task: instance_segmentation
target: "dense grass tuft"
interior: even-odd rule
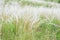
[[[23,17],[22,18],[19,18],[16,20],[16,18],[13,18],[13,20],[11,21],[10,22],[6,21],[7,19],[5,19],[5,17],[3,17],[5,19],[5,21],[2,21],[1,36],[0,36],[2,40],[60,40],[60,22],[59,22],[60,20],[55,17],[53,19],[50,16],[48,16],[49,19],[46,18],[44,15],[41,15],[39,16],[39,20],[37,20],[32,24],[32,22],[30,21],[30,19],[29,20],[26,20]],[[50,19],[50,20],[49,20]]]

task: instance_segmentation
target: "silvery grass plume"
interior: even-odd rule
[[[29,5],[23,6],[21,5],[17,2],[16,1],[14,2],[11,1],[11,2],[5,4],[2,9],[3,9],[1,13],[0,14],[0,40],[60,40],[60,21],[59,23],[60,19],[60,10],[59,12],[60,9],[56,8],[51,8],[41,7],[27,6]],[[58,14],[57,15],[57,13],[58,13]]]

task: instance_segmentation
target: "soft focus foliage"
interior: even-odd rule
[[[5,0],[2,6],[2,10],[3,10],[1,14],[0,12],[0,40],[60,40],[60,15],[59,14],[57,15],[55,14],[60,13],[60,11],[56,9],[60,8],[58,7],[60,6],[56,6],[54,2],[54,4],[52,3],[48,3],[44,2],[46,3],[42,2],[41,3],[37,2],[34,2],[22,0]],[[52,1],[56,2],[54,1],[58,2],[60,1],[58,1],[54,0],[56,1],[52,0],[51,1]],[[46,1],[50,1],[50,0],[46,0]],[[40,8],[41,7],[43,8]]]

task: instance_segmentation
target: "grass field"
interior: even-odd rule
[[[41,13],[41,14],[38,14],[38,19],[35,19],[34,15],[33,15],[33,11],[31,15],[29,13],[25,12],[25,14],[22,16],[20,15],[22,17],[16,16],[17,14],[15,14],[15,17],[14,14],[9,14],[7,15],[3,12],[2,14],[0,14],[0,40],[60,40],[60,19],[56,17],[55,15],[54,16],[52,15],[53,13],[51,12],[52,14],[51,15],[45,15]],[[24,6],[25,7],[26,5],[31,5],[32,6],[33,5],[33,8],[34,6],[39,6],[39,7],[42,6],[43,4],[40,4],[40,3],[33,3],[33,2],[24,2],[22,1],[22,5],[21,5],[23,7]],[[48,4],[44,5],[45,7],[49,7],[50,8],[52,7],[52,4],[51,7]],[[25,6],[24,5],[25,5]],[[14,6],[13,7],[14,7]],[[31,10],[30,10],[31,11]],[[24,12],[24,11],[23,11]],[[35,12],[35,11],[34,11]],[[44,13],[44,12],[43,12]],[[29,15],[28,14],[29,14]],[[17,18],[16,17],[17,17]],[[34,19],[33,19],[34,18]]]
[[[60,40],[60,21],[59,23],[60,19],[57,19],[55,16],[52,20],[51,16],[48,16],[49,19],[47,19],[44,15],[40,15],[39,18],[39,20],[37,20],[33,23],[34,22],[29,19],[25,19],[22,17],[23,18],[18,18],[18,20],[15,19],[17,18],[13,18],[13,20],[9,22],[10,21],[5,21],[7,20],[7,16],[2,18],[4,18],[3,22],[1,19],[2,26],[1,29],[1,39],[4,40]]]

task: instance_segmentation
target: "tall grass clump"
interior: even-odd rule
[[[45,15],[40,15],[38,20],[36,19],[36,21],[33,23],[33,21],[31,21],[31,18],[26,16],[25,17],[22,17],[20,18],[18,17],[18,19],[16,19],[15,17],[12,17],[12,21],[9,20],[9,21],[7,21],[9,19],[9,17],[11,17],[10,15],[9,17],[7,15],[4,15],[2,17],[3,18],[3,21],[1,23],[2,23],[2,26],[1,26],[1,32],[0,33],[1,33],[1,36],[0,37],[1,37],[1,40],[60,40],[60,22],[59,21],[60,21],[60,19],[57,19],[55,16],[53,17],[51,15],[46,15],[46,16]],[[33,17],[33,16],[32,16]],[[8,18],[7,17],[8,17]],[[48,17],[48,18],[47,18]]]
[[[9,22],[7,17],[9,17],[7,15],[3,15],[3,19],[4,19],[2,23],[1,34],[1,39],[4,40],[32,40],[32,34],[30,30],[31,23],[28,19],[27,21],[22,18],[15,19],[17,18],[13,17],[11,22],[9,19]],[[10,17],[11,17],[11,16],[10,15]]]

